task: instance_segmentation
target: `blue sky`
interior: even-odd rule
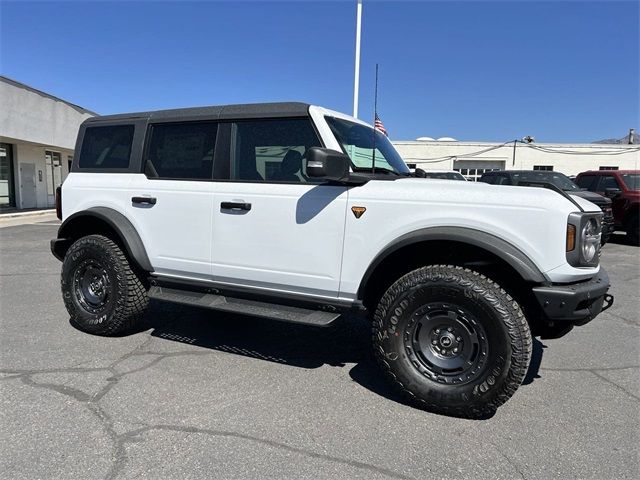
[[[380,64],[378,112],[393,139],[413,139],[419,136],[452,136],[462,140],[502,141],[532,135],[540,142],[586,142],[625,135],[631,127],[639,128],[639,2],[526,2],[522,1],[482,2],[380,2],[364,0],[362,45],[360,117],[372,122],[375,62]],[[0,3],[0,69],[1,73],[102,114],[188,106],[265,101],[302,100],[351,113],[352,104],[355,21],[355,0],[339,2],[27,2]]]

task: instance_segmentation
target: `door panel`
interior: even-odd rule
[[[217,123],[212,121],[153,123],[148,127],[148,140],[145,151],[144,164],[145,174],[135,175],[131,183],[129,211],[147,248],[147,253],[156,273],[208,280],[211,276],[211,245],[214,184],[212,180],[212,168],[217,131]]]
[[[213,278],[220,282],[326,296],[338,297],[339,285],[347,192],[346,187],[308,184],[291,184],[219,182],[216,186],[213,220]],[[241,204],[251,204],[249,208],[224,208],[226,202]]]
[[[177,180],[150,180],[144,174],[134,175],[129,188],[130,196],[127,215],[135,226],[146,248],[151,263],[157,273],[205,279],[210,279],[211,269],[211,236],[214,183],[208,182]],[[133,197],[148,197],[151,201],[147,203],[137,200],[134,204]]]

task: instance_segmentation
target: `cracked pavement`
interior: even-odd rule
[[[56,235],[57,222],[47,217],[19,225],[0,226],[0,478],[51,478],[127,479],[132,478],[327,478],[372,479],[465,478],[476,479],[553,478],[636,479],[639,471],[640,419],[640,249],[619,243],[604,246],[602,262],[609,272],[617,303],[588,326],[578,327],[561,339],[536,341],[529,376],[513,398],[488,420],[474,421],[434,415],[403,404],[380,377],[369,351],[369,330],[359,318],[346,318],[323,330],[152,302],[144,330],[117,338],[96,338],[73,329],[60,297],[59,282],[60,263],[51,256],[47,242]]]

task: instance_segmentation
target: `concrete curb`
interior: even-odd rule
[[[40,216],[48,214],[55,214],[55,209],[48,209],[46,210],[27,211],[21,212],[16,212],[6,213],[0,214],[0,219],[6,219],[20,217]]]

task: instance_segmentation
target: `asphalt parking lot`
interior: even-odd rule
[[[99,338],[74,330],[62,302],[59,287],[60,264],[49,252],[48,241],[55,236],[58,221],[42,216],[26,224],[0,223],[0,437],[2,478],[314,478],[467,478],[471,479],[564,478],[603,479],[638,478],[640,437],[640,248],[624,245],[622,236],[604,247],[602,262],[610,274],[616,305],[592,322],[557,340],[535,341],[533,362],[524,385],[491,419],[473,421],[434,415],[403,404],[381,379],[369,351],[368,325],[356,318],[341,319],[336,326],[322,330],[157,303],[152,303],[145,331],[117,338]]]

